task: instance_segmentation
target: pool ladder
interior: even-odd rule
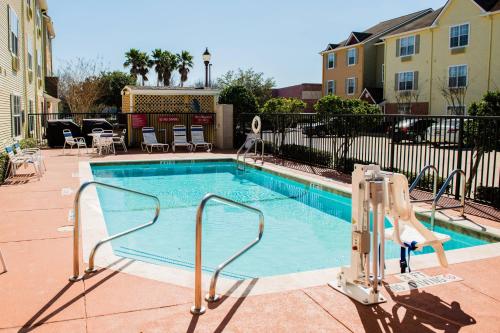
[[[415,200],[411,200],[412,203],[425,202],[431,202],[431,229],[434,229],[435,219],[435,212],[438,210],[446,210],[450,209],[461,208],[460,212],[460,216],[464,216],[465,202],[466,176],[464,171],[460,169],[456,169],[451,172],[437,193],[438,169],[433,165],[426,165],[420,172],[412,184],[409,189],[410,194],[415,189],[427,170],[432,170],[433,176],[433,194],[431,198],[427,199]],[[441,197],[445,194],[447,188],[452,180],[457,176],[461,176],[463,178],[461,184],[460,199],[461,201],[459,205],[437,207],[438,202]]]
[[[146,223],[119,233],[100,240],[92,249],[89,256],[89,261],[88,268],[84,273],[92,273],[96,271],[94,262],[95,256],[98,249],[104,244],[113,240],[153,225],[158,220],[160,212],[160,201],[156,196],[132,190],[95,181],[90,181],[82,184],[76,193],[74,200],[74,217],[73,240],[73,275],[68,279],[72,282],[81,280],[86,275],[80,275],[79,264],[80,234],[80,202],[82,193],[91,185],[116,191],[129,193],[135,195],[145,197],[154,200],[156,205],[154,218],[150,221]]]
[[[241,171],[245,171],[245,165],[246,167],[245,161],[250,150],[254,147],[254,153],[253,157],[255,163],[260,158],[263,166],[264,162],[264,143],[263,139],[248,135],[244,143],[237,152],[237,169]],[[261,143],[262,147],[260,157],[257,153],[257,149],[258,143]],[[243,157],[241,165],[240,163],[240,156],[243,150],[244,149]]]
[[[217,201],[223,204],[246,210],[258,215],[259,221],[258,233],[257,237],[243,248],[222,263],[218,265],[211,278],[209,293],[205,297],[206,302],[216,302],[220,299],[220,295],[216,294],[216,286],[218,277],[221,271],[228,265],[258,243],[262,239],[264,228],[264,216],[261,210],[217,195],[209,193],[202,200],[197,210],[196,219],[196,234],[195,257],[195,283],[194,306],[191,307],[191,313],[195,315],[200,315],[206,312],[206,308],[202,304],[202,231],[203,213],[206,206],[209,201]]]

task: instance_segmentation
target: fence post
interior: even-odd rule
[[[458,144],[457,155],[458,153],[457,160],[456,169],[462,169],[463,150],[464,142],[464,118],[463,116],[459,118],[459,133]],[[460,188],[461,188],[460,184],[462,180],[460,179],[463,177],[457,177],[456,179],[455,198],[457,201],[460,197]],[[465,168],[464,167],[464,172],[466,172]]]
[[[312,150],[313,131],[312,129],[313,123],[313,114],[310,114],[309,119],[309,126],[310,132],[309,141],[309,145],[308,158],[309,164],[311,164]]]
[[[395,170],[394,165],[395,151],[394,142],[395,132],[395,128],[396,122],[395,121],[396,117],[392,117],[391,127],[390,134],[390,169],[393,173]]]

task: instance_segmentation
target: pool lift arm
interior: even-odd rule
[[[416,219],[410,200],[408,182],[406,177],[402,174],[382,172],[378,165],[356,165],[352,179],[352,226],[351,265],[347,267],[342,267],[336,279],[329,283],[331,287],[365,305],[382,303],[387,299],[378,291],[384,278],[385,258],[385,238],[392,240],[401,246],[402,257],[400,262],[402,272],[406,271],[406,260],[402,255],[408,250],[419,250],[426,246],[433,247],[442,266],[447,267],[447,261],[442,244],[451,238],[447,235],[432,232]],[[385,229],[384,221],[386,217],[394,227]],[[372,227],[370,233],[370,211],[372,211]]]

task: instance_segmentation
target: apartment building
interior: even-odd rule
[[[450,115],[467,113],[467,106],[480,99],[487,90],[500,90],[500,0],[449,0],[443,7],[429,13],[409,24],[402,27],[383,37],[385,48],[385,80],[384,89],[385,109],[387,113]]]
[[[57,112],[58,103],[57,94],[57,78],[53,77],[52,66],[52,41],[55,36],[53,24],[48,12],[47,0],[3,0],[0,4],[0,143],[14,139],[25,137],[33,128],[28,119],[28,113],[36,113]]]
[[[285,87],[280,88],[272,89],[272,97],[294,98],[299,99],[306,103],[306,107],[304,112],[314,112],[313,107],[316,102],[322,97],[322,84],[318,83],[302,83],[302,84]]]
[[[327,48],[320,53],[322,57],[322,95],[334,94],[344,98],[364,98],[377,104],[381,103],[383,83],[384,57],[385,48],[380,38],[430,13],[433,9],[427,9],[421,11],[381,22],[361,32],[352,31],[346,40],[336,43],[328,44]]]

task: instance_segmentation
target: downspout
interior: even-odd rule
[[[429,93],[429,114],[433,114],[431,113],[432,107],[432,97],[433,99],[432,92],[432,88],[434,76],[433,73],[433,65],[434,57],[433,59],[434,49],[434,31],[431,27],[430,31],[431,33],[431,48],[430,67],[430,74]]]
[[[26,6],[25,1],[21,1],[21,31],[23,43],[22,44],[23,48],[22,52],[23,66],[22,70],[23,82],[23,93],[24,101],[22,111],[23,131],[21,135],[26,138],[26,135],[28,131],[27,111],[28,105],[27,81],[27,66],[26,57],[27,45],[25,29],[25,15],[27,15]]]
[[[487,91],[490,91],[491,71],[491,67],[492,49],[493,29],[493,19],[491,15],[489,15],[490,25],[490,33],[489,44],[488,63],[488,70],[487,87]]]

